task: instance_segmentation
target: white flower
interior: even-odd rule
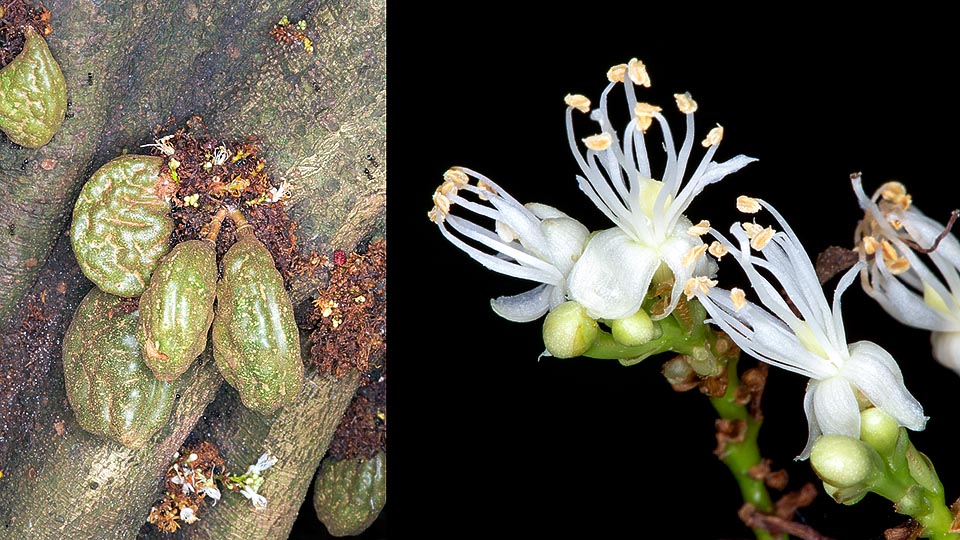
[[[872,198],[868,198],[863,190],[860,175],[850,177],[861,208],[867,212],[856,233],[861,260],[869,264],[863,269],[861,282],[864,290],[892,316],[903,324],[932,331],[933,356],[943,365],[960,373],[960,270],[960,242],[940,224],[925,215],[914,207],[902,184],[890,181],[877,189]],[[935,248],[927,254],[936,269],[936,274],[923,261],[910,244],[924,250]]]
[[[257,490],[246,484],[240,491],[242,495],[250,500],[253,505],[255,510],[261,510],[265,509],[267,505],[267,501],[265,497],[257,493]]]
[[[569,296],[584,306],[593,318],[618,319],[632,315],[640,308],[655,274],[663,263],[675,277],[670,303],[663,312],[651,314],[654,319],[661,319],[673,311],[688,277],[713,273],[716,264],[705,257],[692,257],[703,243],[691,228],[691,223],[683,214],[703,188],[738,170],[756,159],[740,155],[722,163],[711,162],[722,136],[722,127],[713,128],[701,144],[708,150],[685,182],[694,141],[694,113],[698,107],[689,94],[675,94],[678,108],[686,115],[686,135],[678,151],[669,127],[659,107],[637,102],[633,84],[649,86],[649,78],[642,63],[633,58],[629,64],[612,67],[608,75],[611,82],[603,92],[599,108],[591,113],[591,119],[599,123],[601,133],[584,139],[587,151],[581,156],[573,131],[573,109],[587,112],[590,102],[582,96],[567,96],[567,129],[570,146],[583,172],[578,178],[580,187],[590,199],[618,227],[598,233],[592,238],[568,278]],[[623,82],[630,121],[620,138],[608,118],[607,96],[618,82]],[[665,165],[656,180],[652,171],[644,135],[655,119],[662,132]]]
[[[466,168],[452,168],[444,174],[445,181],[436,191],[433,197],[435,207],[427,214],[448,240],[484,266],[499,273],[541,283],[532,290],[513,296],[505,296],[491,300],[491,306],[498,315],[515,322],[527,322],[535,320],[566,300],[566,276],[581,253],[590,232],[583,225],[553,207],[536,203],[523,205],[486,177]],[[492,230],[450,213],[455,204],[491,221]],[[483,250],[464,240],[469,240],[495,253]],[[472,194],[479,202],[466,199],[465,194]],[[470,177],[478,179],[476,185],[470,184]]]
[[[182,507],[179,516],[182,521],[188,524],[192,524],[199,520],[196,516],[194,510],[190,507]]]
[[[268,469],[278,462],[278,458],[267,451],[259,457],[257,463],[249,466],[245,474],[247,476],[259,476],[261,472]]]
[[[898,365],[889,353],[873,342],[861,341],[848,345],[841,316],[841,295],[855,278],[859,265],[847,272],[840,281],[834,294],[832,307],[827,303],[813,266],[797,237],[779,213],[762,200],[755,200],[775,217],[784,231],[775,231],[750,224],[733,226],[731,232],[739,242],[739,251],[731,249],[748,277],[761,305],[744,300],[742,291],[726,291],[691,283],[687,293],[699,297],[710,316],[710,321],[726,332],[743,351],[764,362],[809,377],[804,406],[809,426],[808,442],[798,459],[807,459],[815,440],[822,434],[839,434],[860,438],[860,401],[869,402],[911,430],[922,430],[927,420],[919,403],[906,388]],[[730,244],[721,234],[711,231],[722,243]],[[763,256],[751,255],[751,243]],[[789,299],[790,305],[777,291],[781,287]],[[772,275],[779,287],[768,279]]]

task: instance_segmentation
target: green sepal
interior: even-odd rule
[[[45,40],[30,25],[24,28],[24,44],[22,52],[0,70],[0,128],[15,143],[27,148],[38,148],[48,143],[61,126],[66,113],[66,87],[64,77]]]

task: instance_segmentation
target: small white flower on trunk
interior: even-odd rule
[[[863,289],[892,316],[903,324],[932,331],[931,338],[933,356],[943,365],[960,374],[960,243],[944,224],[938,223],[915,208],[904,186],[897,182],[888,182],[877,189],[871,198],[866,197],[859,175],[853,175],[851,180],[860,205],[866,213],[855,234],[861,260],[866,263],[861,275]],[[931,270],[917,250],[925,252],[936,271]]]
[[[515,322],[527,322],[535,320],[566,300],[567,288],[567,275],[582,251],[590,232],[583,225],[555,208],[539,203],[521,204],[504,190],[486,177],[469,169],[459,167],[448,170],[444,175],[445,180],[433,196],[434,208],[427,214],[449,241],[487,268],[503,274],[540,283],[532,290],[513,296],[505,296],[491,300],[491,306],[498,315]],[[450,213],[457,206],[489,221],[486,226]],[[469,182],[472,177],[477,180],[475,185]]]
[[[697,257],[692,261],[685,257],[703,244],[690,220],[683,214],[702,189],[756,160],[740,155],[721,163],[711,161],[724,134],[720,126],[714,127],[700,144],[707,150],[692,172],[690,160],[695,141],[694,114],[698,106],[689,93],[675,95],[677,107],[686,117],[686,134],[678,150],[669,126],[659,107],[637,101],[634,85],[649,86],[650,81],[643,63],[633,58],[628,64],[613,67],[608,73],[609,84],[602,94],[598,109],[591,111],[590,118],[599,124],[600,133],[583,139],[586,150],[582,155],[573,128],[573,109],[588,112],[590,102],[580,95],[567,96],[567,128],[570,147],[583,173],[578,179],[581,190],[617,226],[592,237],[568,278],[570,297],[584,306],[592,318],[621,319],[634,314],[640,307],[656,274],[669,278],[668,269],[674,279],[670,302],[662,312],[652,314],[652,318],[660,319],[672,312],[688,279],[695,275],[711,275],[717,266],[707,257]],[[608,115],[608,94],[621,82],[626,95],[626,107],[632,119],[620,135],[612,125]],[[653,147],[665,150],[665,165],[655,175],[650,163],[645,135],[655,119],[663,137]]]
[[[814,268],[798,238],[780,214],[766,202],[756,198],[756,203],[776,217],[782,232],[752,224],[737,224],[730,229],[737,242],[736,246],[714,230],[710,232],[726,245],[747,275],[759,304],[746,300],[743,291],[689,286],[689,293],[700,299],[710,316],[709,321],[719,326],[746,353],[769,364],[809,377],[804,406],[809,426],[808,442],[797,459],[807,459],[815,440],[822,434],[838,434],[860,438],[860,408],[872,405],[882,410],[901,425],[916,431],[924,429],[927,418],[920,404],[905,387],[900,368],[888,352],[872,342],[864,341],[848,344],[841,315],[841,295],[852,282],[861,267],[855,266],[842,277],[834,294],[832,306],[827,303]],[[754,255],[751,245],[757,245],[757,237],[763,238]],[[789,302],[780,294],[784,291]]]

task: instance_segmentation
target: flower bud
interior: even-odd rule
[[[612,336],[620,344],[630,347],[642,345],[656,338],[661,332],[658,326],[654,324],[649,315],[642,309],[631,316],[623,319],[617,319],[609,322]]]
[[[822,435],[815,441],[810,456],[810,463],[817,475],[826,483],[839,488],[848,488],[866,485],[874,474],[879,470],[878,463],[879,457],[871,447],[852,437],[836,434]]]
[[[861,429],[860,436],[862,441],[870,445],[879,453],[884,456],[889,456],[895,451],[900,433],[900,428],[896,420],[878,408],[872,407],[861,412]]]
[[[905,453],[909,471],[911,476],[919,485],[928,490],[935,493],[943,493],[943,488],[935,471],[932,463],[926,455],[920,452],[910,443]]]
[[[544,321],[542,334],[545,347],[550,354],[558,358],[571,358],[581,355],[587,351],[596,339],[599,329],[597,322],[588,316],[585,309],[575,301],[568,301],[559,305],[547,315]]]

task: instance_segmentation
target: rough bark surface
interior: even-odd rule
[[[64,233],[79,188],[92,171],[122,152],[146,152],[139,147],[153,140],[153,129],[173,116],[172,132],[194,113],[202,116],[211,132],[225,138],[260,137],[270,173],[291,182],[290,214],[299,224],[298,236],[305,249],[326,253],[383,230],[385,191],[385,3],[381,0],[335,2],[276,0],[114,2],[47,0],[55,30],[48,42],[67,79],[68,117],[50,145],[32,151],[4,144],[0,148],[0,325],[5,325],[0,370],[31,383],[2,389],[11,406],[0,405],[0,538],[134,539],[159,493],[161,475],[211,400],[217,397],[204,425],[211,430],[222,423],[246,424],[236,396],[226,389],[217,394],[221,381],[210,361],[192,366],[194,381],[182,394],[167,426],[145,447],[135,452],[87,434],[78,426],[64,396],[60,349],[62,335],[89,284],[80,274]],[[303,438],[284,434],[304,429],[305,409],[283,421],[283,412],[269,425],[251,425],[241,443],[224,442],[230,464],[256,458],[265,441],[292,441],[275,447],[304,470],[271,469],[264,492],[271,497],[270,481],[308,482],[357,384],[312,379],[304,393],[303,407],[316,407],[322,394],[337,403],[321,416],[310,434],[311,448],[299,448]],[[306,20],[315,52],[276,43],[268,32],[285,15],[292,21]],[[277,517],[288,532],[307,487],[299,495],[270,500],[290,515]],[[294,283],[293,303],[307,303],[318,282],[307,278]],[[283,538],[258,535],[259,521],[243,537]],[[15,384],[6,376],[0,385]]]

